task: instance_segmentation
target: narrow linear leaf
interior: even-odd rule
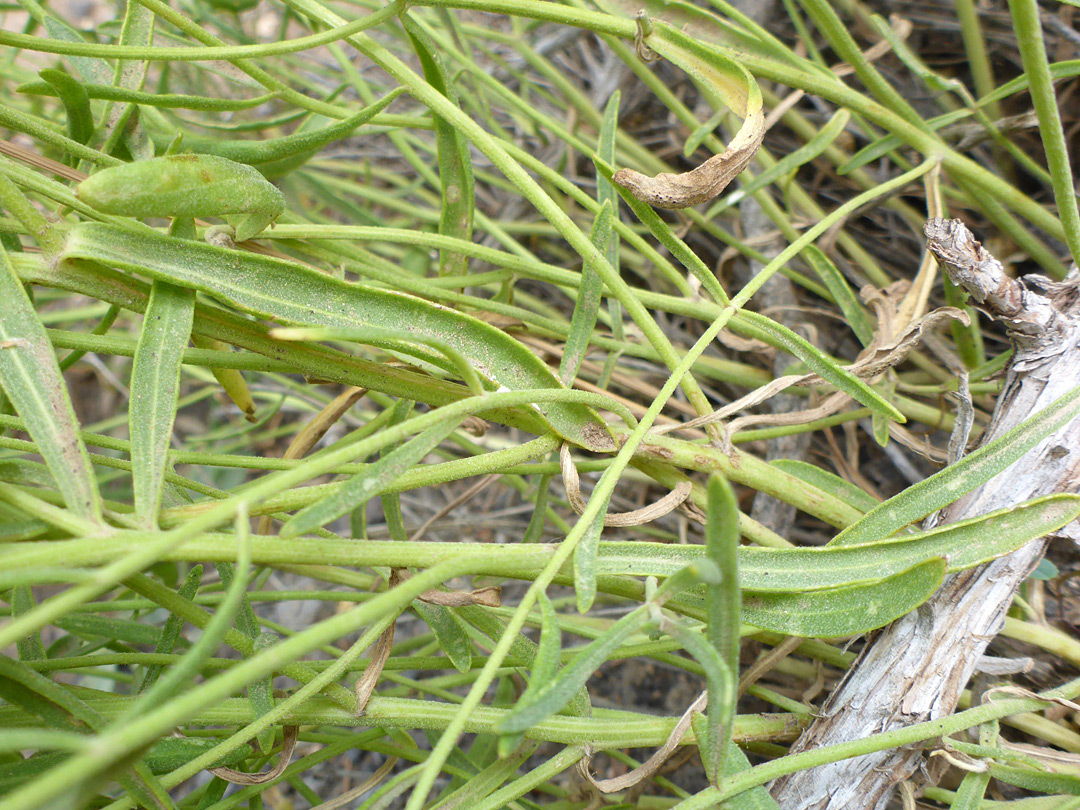
[[[86,83],[81,85],[87,93],[89,98],[130,103],[153,107],[193,109],[203,111],[238,111],[260,106],[277,98],[279,94],[274,92],[247,99],[215,98],[204,96],[146,92],[108,85]],[[28,95],[57,96],[57,89],[46,81],[27,82],[17,87],[14,92]]]
[[[992,762],[988,763],[990,776],[1008,784],[1045,794],[1063,794],[1080,797],[1080,774],[1072,773],[1056,773]]]
[[[106,146],[105,151],[112,152],[112,145],[122,140],[131,156],[138,161],[155,157],[154,146],[142,124],[139,108],[135,105],[110,103],[107,113],[99,134]],[[153,41],[156,16],[150,9],[139,3],[129,2],[126,7],[119,40],[119,45],[132,46],[150,46]],[[117,60],[113,75],[112,85],[135,90],[141,90],[147,75],[149,64],[147,60]]]
[[[218,741],[213,739],[178,737],[166,737],[156,742],[142,760],[153,774],[167,774],[182,767],[195,758],[204,754],[216,745]],[[226,767],[238,765],[254,753],[250,745],[242,745],[223,756],[211,767]]]
[[[854,292],[838,268],[817,245],[808,245],[800,254],[822,281],[840,308],[848,324],[864,347],[872,342],[874,329],[869,316],[856,297]]]
[[[82,223],[69,232],[63,258],[85,258],[193,288],[250,313],[300,325],[352,328],[358,323],[395,329],[406,323],[412,331],[442,340],[473,361],[478,371],[512,390],[562,387],[558,379],[538,356],[502,331],[476,318],[428,303],[416,297],[345,282],[298,263],[152,234],[133,234],[121,228],[97,223]],[[591,409],[581,405],[549,403],[537,407],[559,435],[589,449],[602,452],[614,449],[614,442],[602,421]]]
[[[854,484],[829,471],[810,463],[792,459],[776,459],[769,464],[836,497],[853,508],[866,513],[882,502]]]
[[[17,642],[19,661],[29,661],[42,660],[46,658],[46,653],[40,632],[36,631]],[[31,587],[23,585],[13,588],[10,601],[13,617],[18,617],[33,610],[36,605]]]
[[[316,130],[301,131],[275,139],[259,140],[187,139],[184,147],[195,153],[218,156],[239,163],[251,165],[268,178],[275,178],[298,168],[327,145],[350,135],[354,130],[367,123],[404,92],[404,88],[399,87],[391,91],[377,101],[347,118]]]
[[[1006,469],[1045,438],[1080,414],[1080,386],[1078,386],[1004,435],[977,449],[960,460],[875,507],[860,520],[845,528],[830,542],[830,546],[854,545],[886,537],[956,500],[963,495],[984,484]]]
[[[606,660],[610,653],[650,622],[652,609],[697,580],[706,572],[706,579],[716,579],[719,575],[714,566],[705,566],[703,560],[695,566],[685,568],[664,582],[651,600],[627,614],[603,634],[581,649],[553,680],[542,685],[534,700],[526,705],[518,705],[500,721],[498,728],[499,733],[520,733],[561,710],[584,685],[588,679]]]
[[[485,391],[477,373],[463,355],[443,340],[404,329],[390,329],[381,327],[366,326],[347,329],[311,329],[279,328],[272,331],[272,337],[289,340],[349,340],[402,352],[457,373],[475,395],[482,395]],[[411,344],[420,344],[436,349],[446,360],[416,347]]]
[[[562,647],[562,636],[557,614],[552,603],[543,590],[537,594],[541,617],[541,631],[540,640],[530,672],[526,689],[514,705],[525,706],[537,699],[544,685],[549,684],[557,675]],[[499,734],[497,751],[500,757],[508,756],[517,749],[524,736],[523,732]]]
[[[15,409],[25,422],[27,430],[52,474],[56,486],[68,507],[76,514],[97,523],[103,523],[101,499],[87,451],[80,437],[77,420],[51,344],[30,300],[22,286],[5,249],[0,245],[0,298],[4,303],[0,311],[0,384]]]
[[[760,314],[744,310],[740,313],[752,324],[772,337],[778,346],[797,356],[809,369],[875,412],[894,421],[905,423],[906,417],[865,382],[841,367],[819,349],[793,331]]]
[[[147,528],[156,528],[158,512],[161,504],[169,448],[171,443],[178,399],[181,363],[192,329],[195,298],[194,291],[156,280],[152,286],[150,296],[133,362],[130,386],[129,425],[135,512],[136,522]]]
[[[582,278],[571,320],[570,329],[568,333],[560,362],[559,377],[564,385],[572,386],[579,370],[595,327],[600,304],[603,285],[598,273],[590,265],[582,268]],[[600,252],[605,252],[612,235],[613,208],[611,202],[605,201],[596,215],[590,236],[592,242]]]
[[[981,773],[969,772],[964,777],[957,791],[956,796],[950,806],[950,810],[980,810],[991,775],[987,772]]]
[[[724,810],[781,810],[778,804],[763,785],[759,785],[725,800],[722,806]],[[742,749],[734,743],[729,743],[724,776],[729,777],[751,769],[751,764]]]
[[[599,544],[611,496],[608,493],[599,511],[585,531],[574,550],[573,558],[574,584],[578,612],[584,614],[591,608],[596,595],[597,559]]]
[[[486,637],[483,643],[498,642],[506,628],[502,622],[482,607],[477,605],[469,605],[458,608],[459,615]],[[537,643],[519,633],[512,640],[510,656],[530,666],[534,665],[539,649]],[[567,705],[566,713],[573,716],[590,716],[591,706],[587,689],[583,686]]]
[[[93,57],[83,57],[74,56],[66,57],[85,81],[109,85],[112,81],[113,73],[111,65],[105,60]],[[38,8],[40,15],[35,14],[51,38],[74,43],[85,43],[86,41],[79,33],[65,21]]]
[[[724,772],[736,712],[737,696],[737,671],[729,669],[721,653],[708,640],[672,621],[666,629],[703,668],[706,680],[708,701],[704,735],[699,736],[699,744],[706,773],[711,783],[716,787],[720,773]]]
[[[924,532],[901,535],[858,545],[779,549],[747,546],[736,549],[740,586],[746,590],[764,592],[811,591],[879,581],[935,557],[949,557],[949,572],[970,568],[1016,550],[1032,540],[1059,529],[1080,516],[1080,496],[1061,494],[1037,499],[971,519],[941,526]],[[635,542],[601,542],[597,562],[598,575],[667,576],[705,557],[705,550],[698,546]]]
[[[603,113],[597,147],[597,156],[600,162],[609,166],[614,164],[619,112],[621,97],[621,92],[616,89],[609,98]],[[613,217],[619,217],[619,194],[610,178],[610,174],[598,173],[596,178],[597,186],[597,201],[602,205],[606,202],[610,202],[613,208]],[[623,307],[617,297],[612,296],[608,298],[608,310],[613,336],[620,342],[624,340],[623,317]],[[600,388],[606,388],[614,372],[619,353],[615,351],[608,354],[597,383]],[[619,271],[619,237],[615,236],[607,242],[606,259],[617,275]]]
[[[155,647],[155,653],[162,654],[171,654],[180,638],[180,634],[184,624],[184,620],[175,614],[170,614],[166,619]],[[204,567],[200,564],[195,564],[178,590],[178,594],[185,600],[193,600],[201,582]],[[138,688],[139,693],[144,692],[156,682],[164,669],[163,665],[154,664],[147,667],[141,683]]]
[[[240,603],[236,613],[235,624],[238,630],[252,641],[255,654],[271,646],[278,641],[276,635],[262,632],[261,625],[245,590],[240,596]],[[267,676],[248,685],[248,698],[254,718],[261,717],[274,707],[272,683],[272,676]],[[217,563],[216,568],[223,585],[227,588],[231,588],[235,577],[235,567],[229,563]],[[273,729],[268,729],[258,735],[259,750],[265,755],[269,753],[273,743]]]
[[[750,624],[779,633],[808,638],[831,638],[859,635],[881,627],[913,610],[928,599],[940,586],[946,570],[946,559],[934,558],[875,584],[800,593],[765,593],[743,592],[744,619]]]
[[[462,623],[450,607],[431,604],[416,600],[412,606],[432,631],[440,647],[446,654],[455,668],[463,674],[471,669],[473,649],[471,641]]]
[[[629,189],[619,188],[622,198],[641,222],[648,228],[650,232],[702,285],[703,289],[707,292],[719,303],[726,304],[729,299],[715,275],[700,257],[676,234],[668,223],[662,219],[650,205],[636,198]],[[613,177],[608,166],[596,161],[598,176],[606,178]]]
[[[94,133],[94,121],[89,96],[81,83],[64,71],[53,69],[42,69],[39,74],[55,91],[63,104],[66,112],[68,136],[73,140],[84,145],[88,144]]]
[[[149,707],[162,704],[189,685],[193,679],[216,649],[222,638],[231,627],[234,619],[244,600],[250,578],[251,558],[250,540],[247,528],[247,511],[242,509],[236,522],[239,545],[237,561],[233,580],[222,601],[199,637],[186,654],[136,700],[129,709],[126,717],[134,717]]]
[[[698,644],[705,650],[684,646],[705,667],[708,692],[706,745],[702,752],[703,765],[715,786],[724,768],[737,703],[736,686],[739,668],[741,613],[741,596],[738,568],[739,512],[734,490],[726,479],[719,475],[711,475],[707,483],[705,553],[721,572],[719,582],[705,586],[706,642]],[[710,661],[709,653],[716,657],[716,662]]]
[[[439,234],[471,241],[475,204],[474,181],[468,141],[461,132],[440,116],[433,114],[440,179],[442,187],[442,208],[439,224]],[[457,94],[451,77],[438,53],[438,48],[422,28],[406,12],[399,16],[418,56],[426,81],[452,103],[458,104]],[[440,275],[462,275],[468,272],[468,256],[440,250]]]
[[[713,475],[708,479],[705,539],[705,554],[721,572],[721,582],[706,587],[706,614],[707,636],[710,642],[719,653],[730,671],[738,672],[740,628],[740,612],[738,560],[739,534],[738,526],[739,512],[734,492],[729,482],[721,476]]]
[[[55,625],[68,632],[86,639],[106,639],[141,645],[152,644],[159,638],[156,628],[133,620],[93,615],[73,614],[56,620]]]
[[[281,527],[280,536],[286,538],[295,537],[313,530],[367,503],[370,499],[383,493],[396,479],[419,463],[424,457],[457,428],[461,421],[460,416],[427,429],[378,460],[362,472],[352,477],[340,488],[324,498],[301,510]]]
[[[876,140],[861,149],[837,169],[837,174],[844,175],[863,167],[895,150],[902,148],[906,145],[903,140],[897,136],[890,134]],[[936,131],[951,124],[973,115],[971,110],[965,108],[952,111],[925,121],[926,127],[931,131]]]
[[[449,793],[441,800],[430,806],[429,810],[458,810],[476,807],[505,782],[513,777],[515,773],[536,751],[538,744],[534,743],[510,752],[506,757],[496,758],[482,770],[464,780],[459,788]],[[469,753],[469,760],[475,762],[479,761],[474,747]]]

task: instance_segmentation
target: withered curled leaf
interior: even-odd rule
[[[710,201],[720,194],[727,186],[748,164],[761,144],[765,132],[763,111],[757,110],[745,119],[743,125],[723,153],[714,156],[693,170],[679,174],[663,173],[650,177],[634,170],[625,168],[618,170],[612,178],[614,183],[626,189],[638,199],[658,208],[669,209],[682,209]]]
[[[744,119],[742,125],[725,150],[689,172],[677,174],[663,172],[652,178],[632,169],[621,169],[611,179],[640,200],[658,208],[679,209],[690,207],[714,199],[744,169],[760,147],[765,133],[765,123],[761,93],[753,76],[737,61],[724,55],[718,47],[708,47],[662,19],[655,19],[648,35],[642,35],[643,44],[687,73],[716,109],[728,108]]]

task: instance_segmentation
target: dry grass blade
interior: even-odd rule
[[[708,704],[707,692],[702,692],[681,716],[663,746],[641,765],[628,773],[609,779],[596,779],[591,770],[591,755],[584,758],[579,764],[579,771],[592,785],[603,793],[614,793],[630,788],[655,774],[664,764],[676,749],[690,727],[695,713],[704,711]]]
[[[686,501],[692,490],[692,483],[688,481],[680,481],[672,491],[655,502],[643,508],[621,513],[607,513],[604,518],[604,525],[610,527],[628,527],[646,524],[666,515],[680,506]],[[561,473],[568,501],[577,514],[581,514],[585,511],[586,503],[581,494],[580,487],[580,479],[570,454],[569,445],[565,443],[560,448],[560,461]]]
[[[283,455],[285,459],[301,459],[311,448],[315,446],[330,429],[351,407],[365,395],[368,389],[357,387],[349,387],[330,402],[299,431],[291,442]],[[269,516],[261,516],[258,526],[257,534],[269,534],[272,520]]]
[[[283,727],[283,740],[282,749],[277,764],[269,771],[263,773],[253,774],[247,773],[226,767],[212,768],[207,769],[212,775],[234,784],[245,785],[253,785],[264,784],[278,778],[289,765],[298,738],[299,726],[288,725]]]
[[[354,691],[357,703],[355,712],[358,717],[362,717],[384,667],[391,653],[395,632],[396,623],[392,623],[382,632],[372,648],[372,653],[367,666],[355,684]]]
[[[763,112],[757,111],[751,113],[724,152],[711,158],[693,170],[679,174],[661,173],[651,178],[632,169],[620,169],[612,177],[613,182],[625,188],[636,198],[658,208],[678,210],[707,202],[718,196],[749,163],[763,141],[765,130]]]
[[[316,805],[312,810],[337,810],[347,805],[379,785],[389,775],[400,760],[396,757],[391,757],[370,776],[359,785],[334,798]]]

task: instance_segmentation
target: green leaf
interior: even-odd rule
[[[541,631],[540,640],[530,672],[526,689],[514,705],[523,707],[535,701],[545,685],[550,683],[557,675],[562,649],[562,636],[554,606],[544,591],[539,591],[538,598],[541,616]],[[499,735],[498,752],[500,757],[506,757],[517,748],[523,737],[523,731]]]
[[[1080,496],[1061,494],[1035,499],[1023,504],[922,532],[902,535],[856,546],[852,545],[781,549],[745,546],[736,550],[740,583],[742,589],[757,592],[811,591],[874,582],[896,575],[931,558],[948,557],[950,573],[970,568],[1016,550],[1032,540],[1063,527],[1080,515]],[[635,542],[601,542],[596,566],[598,575],[668,576],[704,557],[706,552],[699,546]]]
[[[482,607],[477,605],[471,605],[458,608],[459,615],[487,637],[483,645],[488,646],[488,640],[497,643],[506,629],[502,622]],[[513,638],[510,653],[510,657],[532,667],[539,653],[538,644],[522,634],[518,634]],[[577,716],[589,716],[592,712],[587,690],[583,686],[568,704],[566,714]]]
[[[534,700],[525,705],[518,705],[499,722],[498,731],[504,735],[523,732],[565,707],[593,673],[606,661],[608,656],[631,636],[646,626],[651,620],[651,610],[699,578],[701,568],[695,566],[683,569],[664,583],[651,600],[626,615],[603,634],[581,649],[554,679],[542,685]]]
[[[249,109],[263,105],[279,97],[278,93],[268,93],[248,99],[216,98],[204,96],[146,92],[104,84],[85,83],[81,85],[91,99],[99,99],[137,104],[152,107],[193,109],[203,111],[236,111]],[[16,89],[17,93],[29,95],[58,96],[57,89],[46,81],[21,83]]]
[[[610,502],[610,495],[608,495],[597,514],[586,529],[574,551],[573,557],[574,583],[577,607],[579,613],[586,613],[591,607],[596,595],[597,555],[605,518]]]
[[[988,763],[990,776],[1008,784],[1045,794],[1065,794],[1080,797],[1080,774],[1072,773],[1056,773],[997,763],[992,761]]]
[[[620,90],[615,90],[610,97],[603,112],[597,146],[597,157],[599,161],[609,166],[614,163],[621,95]],[[608,174],[598,173],[596,180],[597,184],[596,199],[600,205],[610,201],[613,211],[613,222],[618,221],[619,213],[618,205],[620,197]],[[608,313],[614,338],[621,343],[624,339],[623,312],[622,304],[616,296],[609,296],[608,301]],[[620,351],[609,351],[597,383],[598,387],[606,389],[613,373]],[[619,238],[612,238],[608,240],[605,258],[615,273],[619,274]],[[588,269],[595,272],[591,264]]]
[[[722,805],[722,810],[780,810],[778,803],[773,799],[766,788],[761,784],[738,794],[724,801]],[[725,777],[732,776],[752,768],[751,764],[743,751],[734,743],[729,743],[727,759],[724,773]]]
[[[281,215],[285,208],[284,195],[250,166],[217,156],[205,155],[169,155],[162,157],[128,163],[98,171],[76,186],[76,197],[101,213],[135,217],[170,216],[179,218],[238,215],[234,236],[239,242],[252,238]],[[137,238],[146,239],[149,234],[141,233]]]
[[[1052,562],[1049,559],[1043,558],[1029,576],[1029,579],[1040,580],[1050,580],[1060,576],[1060,569]]]
[[[737,671],[729,668],[718,650],[706,639],[675,622],[671,622],[664,628],[702,666],[705,673],[708,701],[706,720],[702,735],[698,737],[704,768],[711,783],[716,787],[720,773],[724,772],[737,705]]]
[[[185,137],[184,148],[191,152],[221,157],[235,162],[253,166],[267,178],[278,177],[296,169],[327,145],[348,136],[357,128],[368,122],[405,91],[399,86],[374,103],[362,109],[352,116],[319,129],[300,131],[280,138],[261,140],[226,140],[215,138]]]
[[[703,748],[703,762],[713,784],[718,784],[719,775],[723,772],[737,701],[737,681],[739,669],[741,610],[741,595],[738,569],[739,515],[737,500],[729,482],[721,475],[711,475],[707,484],[705,553],[721,572],[720,582],[705,587],[707,650],[713,650],[720,663],[710,666],[706,655],[691,648],[686,648],[705,668],[709,693],[707,711],[708,759]]]
[[[870,163],[905,145],[903,140],[897,136],[890,134],[876,140],[859,150],[847,161],[836,170],[838,174],[845,175]],[[926,127],[931,131],[935,131],[972,115],[972,111],[966,108],[952,111],[925,121]]]
[[[790,352],[803,361],[810,370],[873,411],[900,423],[907,422],[906,417],[865,382],[843,368],[808,341],[793,331],[760,314],[744,310],[740,313],[751,323],[772,337],[776,345]]]
[[[561,631],[558,621],[558,616],[551,601],[544,592],[539,592],[538,599],[541,615],[541,634],[536,656],[534,660],[528,686],[525,694],[536,693],[542,685],[548,683],[557,673],[562,648]]]
[[[89,96],[82,84],[64,71],[53,69],[42,69],[39,74],[53,89],[64,105],[67,117],[67,128],[69,137],[79,143],[88,144],[94,133],[94,121]]]
[[[843,275],[837,267],[817,245],[808,245],[800,254],[822,281],[840,308],[848,324],[863,346],[869,346],[873,339],[874,328],[870,318]]]
[[[106,84],[111,84],[113,77],[113,69],[108,61],[92,57],[66,57],[85,81]],[[82,43],[86,41],[79,33],[65,21],[49,13],[41,12],[40,21],[51,38],[67,42]],[[40,18],[36,13],[34,18]]]
[[[887,537],[912,523],[951,503],[968,492],[984,484],[1006,469],[1042,440],[1080,414],[1080,386],[1078,386],[1004,435],[977,449],[960,460],[875,507],[861,519],[843,530],[831,541],[830,546],[853,545]]]
[[[167,461],[167,452],[171,444],[178,400],[181,360],[191,334],[195,297],[194,291],[155,280],[152,287],[132,368],[128,425],[131,444],[132,477],[136,521],[145,528],[156,528],[158,511],[161,504]]]
[[[390,329],[378,327],[366,326],[346,329],[328,329],[278,328],[272,333],[275,338],[289,340],[347,340],[390,349],[406,353],[458,374],[474,395],[482,395],[485,390],[476,372],[465,357],[442,339],[415,333],[408,329]],[[416,348],[413,344],[420,344],[434,348],[444,356],[446,360]]]
[[[104,142],[103,151],[111,154],[121,140],[134,160],[146,160],[154,157],[154,146],[143,127],[139,108],[135,105],[125,104],[110,104],[97,136]],[[148,46],[152,44],[157,16],[151,9],[141,4],[129,2],[126,7],[118,44],[122,46]],[[139,91],[145,82],[149,64],[147,60],[117,60],[114,70],[112,84]]]
[[[638,199],[626,188],[619,186],[618,190],[623,200],[650,232],[701,284],[703,289],[707,292],[719,303],[726,304],[729,299],[712,270],[704,262],[654,209],[651,205]],[[599,175],[609,182],[612,175],[611,168],[597,160],[596,164]]]
[[[16,643],[20,662],[42,660],[46,658],[46,653],[40,632],[35,631]],[[13,617],[17,617],[33,610],[36,605],[31,587],[23,585],[12,589],[10,600]]]
[[[991,775],[987,772],[967,772],[964,777],[953,801],[949,810],[980,810]]]
[[[433,113],[440,177],[442,188],[442,208],[439,224],[439,234],[471,241],[475,203],[474,181],[468,140],[442,117]],[[437,47],[423,29],[404,12],[400,18],[418,56],[427,82],[454,104],[458,104],[457,94],[451,77],[438,53]],[[462,254],[440,251],[440,275],[462,275],[468,272],[468,258]]]
[[[881,627],[913,610],[928,599],[938,589],[946,570],[946,559],[938,557],[926,561],[906,571],[870,585],[858,585],[828,590],[799,593],[759,593],[744,591],[743,605],[746,622],[777,632],[807,638],[829,638],[859,635]]]
[[[134,234],[120,227],[84,222],[70,231],[63,254],[64,258],[85,258],[193,288],[247,312],[293,324],[346,328],[364,324],[395,329],[404,324],[417,333],[443,340],[473,362],[479,372],[512,390],[563,387],[541,359],[512,337],[479,319],[406,295],[349,283],[293,262],[158,235]],[[614,443],[603,422],[590,408],[576,404],[547,403],[536,407],[559,435],[578,445],[600,452],[614,449]]]
[[[455,614],[452,608],[446,606],[431,604],[416,600],[412,606],[432,631],[440,647],[446,654],[455,668],[462,673],[468,672],[472,665],[472,644],[461,621]]]
[[[598,273],[588,265],[582,269],[582,277],[568,333],[560,362],[559,378],[566,386],[572,386],[579,370],[595,327],[600,304],[603,285]],[[605,200],[596,216],[589,238],[599,251],[606,252],[612,233],[613,205]]]
[[[52,474],[57,489],[72,512],[95,523],[103,523],[101,499],[87,451],[78,433],[79,427],[54,351],[43,326],[12,265],[6,250],[0,245],[0,302],[0,382],[6,395],[25,422],[27,430]]]
[[[179,616],[170,613],[166,619],[156,643],[154,652],[160,654],[171,654],[179,639],[184,622]],[[189,601],[193,599],[200,585],[204,567],[200,564],[195,564],[178,590],[180,597]],[[142,681],[138,688],[138,692],[142,693],[151,686],[160,676],[163,670],[163,665],[153,664],[146,668]]]
[[[156,628],[132,620],[94,615],[71,614],[53,621],[55,625],[80,637],[95,639],[106,639],[140,645],[154,644],[160,638]]]
[[[149,707],[162,704],[186,688],[201,670],[204,664],[213,654],[222,638],[231,627],[234,619],[246,598],[246,590],[250,580],[251,556],[246,512],[242,510],[236,520],[236,532],[239,543],[237,562],[233,574],[233,580],[220,604],[198,638],[186,654],[136,700],[131,704],[125,716],[134,717]]]
[[[430,427],[373,463],[361,473],[354,475],[342,486],[330,494],[301,510],[281,527],[280,536],[284,538],[295,537],[313,530],[366,504],[369,499],[383,493],[396,479],[415,466],[431,451],[457,428],[462,420],[458,417]]]
[[[176,737],[166,737],[155,742],[143,760],[153,774],[167,774],[182,767],[192,760],[213,748],[219,741],[215,739]],[[222,757],[222,758],[211,767],[228,767],[237,765],[254,753],[250,745],[241,745]]]
[[[726,665],[734,672],[738,672],[738,663],[740,628],[738,592],[740,588],[738,564],[739,533],[738,529],[739,513],[734,492],[729,482],[720,475],[713,475],[708,479],[704,553],[721,571],[721,582],[706,587],[706,622],[708,639],[723,657]]]
[[[882,502],[854,484],[816,465],[793,459],[776,459],[769,464],[826,492],[861,512],[866,513]]]
[[[247,637],[252,640],[255,654],[274,645],[278,640],[274,633],[263,633],[260,622],[248,597],[245,589],[240,595],[240,603],[236,613],[235,626]],[[268,675],[248,685],[248,701],[254,718],[259,718],[274,708],[272,676]],[[217,563],[216,567],[223,585],[227,588],[231,588],[235,577],[235,567],[229,563]],[[265,755],[269,753],[273,745],[273,729],[266,729],[257,736],[259,751]]]

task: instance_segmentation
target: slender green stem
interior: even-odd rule
[[[1008,699],[987,703],[942,719],[920,723],[858,740],[821,747],[791,755],[758,766],[729,778],[721,788],[710,788],[677,805],[675,810],[706,810],[757,785],[761,785],[781,776],[821,765],[948,735],[994,720],[1025,712],[1038,711],[1045,703],[1036,699]],[[1072,681],[1062,687],[1046,692],[1043,696],[1073,699],[1080,691],[1080,681]]]
[[[1029,77],[1031,97],[1039,123],[1039,129],[1045,152],[1056,203],[1064,230],[1064,238],[1074,260],[1080,260],[1080,213],[1078,209],[1070,159],[1046,54],[1040,18],[1040,9],[1036,0],[1009,0],[1018,45],[1025,74]]]

